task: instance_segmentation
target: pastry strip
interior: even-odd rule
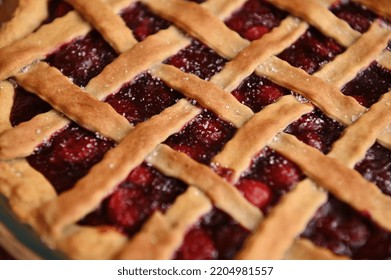
[[[27,0],[19,0],[16,9],[12,15],[12,18],[0,27],[0,48],[4,47],[10,44],[19,39],[20,39],[34,31],[48,15],[47,4],[49,0],[37,0],[33,1]],[[7,8],[3,6],[7,4],[3,4],[2,9]],[[14,1],[7,1],[10,2],[16,2]]]
[[[171,207],[170,207],[165,215],[159,212],[155,212],[149,220],[144,225],[140,232],[135,235],[126,245],[117,258],[121,259],[156,260],[171,259],[176,251],[182,243],[186,233],[192,225],[196,223],[202,216],[206,214],[212,209],[212,205],[207,197],[200,191],[193,187],[189,187],[185,193],[179,196]]]
[[[214,205],[228,214],[232,217],[239,223],[246,228],[252,230],[258,225],[262,218],[262,214],[260,210],[247,201],[237,189],[215,173],[208,167],[193,160],[185,154],[173,150],[165,145],[160,145],[157,150],[152,153],[145,161],[151,164],[160,171],[167,176],[177,178],[189,184],[199,188],[208,195],[209,198],[213,201]]]
[[[266,107],[258,113],[242,126],[235,135],[224,147],[221,153],[215,156],[213,160],[214,163],[225,168],[230,168],[233,172],[233,181],[236,182],[240,176],[250,165],[252,158],[270,142],[276,134],[284,130],[290,124],[306,113],[311,112],[313,108],[311,105],[299,103],[294,97],[289,95],[281,98],[277,102]],[[281,117],[275,118],[276,114]],[[242,152],[238,153],[239,149]]]
[[[65,0],[69,3],[84,17],[93,25],[111,46],[115,49],[117,53],[122,53],[126,51],[132,47],[137,42],[133,35],[131,31],[126,25],[122,18],[113,11],[111,7],[104,3],[100,0],[91,0],[87,1],[79,0]]]
[[[316,0],[307,0],[305,6],[307,7],[303,9],[303,4],[301,0],[293,0],[289,1],[279,0],[267,0],[272,4],[282,9],[286,10],[299,17],[303,19],[329,37],[334,38],[337,42],[346,47],[351,45],[360,35],[360,33],[352,29],[347,22],[337,17],[325,6],[320,2]]]
[[[270,32],[259,39],[252,42],[249,46],[245,48],[232,60],[226,64],[220,73],[211,78],[211,82],[216,84],[220,87],[230,92],[239,86],[240,83],[255,70],[258,65],[272,55],[280,53],[288,46],[294,43],[306,30],[308,26],[306,23],[299,21],[297,18],[289,17],[281,22],[280,26],[275,28]],[[274,48],[268,48],[271,44]]]
[[[339,55],[331,62],[325,65],[321,70],[314,74],[314,76],[321,78],[334,86],[341,88],[348,82],[354,78],[356,74],[365,68],[378,57],[381,52],[387,47],[388,42],[391,38],[391,31],[382,27],[378,21],[371,25],[371,28],[343,53]]]
[[[10,118],[14,97],[14,88],[12,84],[6,81],[0,81],[0,133],[7,129],[11,128]]]
[[[30,221],[31,223],[31,213],[37,208],[54,198],[56,194],[51,184],[45,179],[43,175],[31,167],[27,161],[23,159],[17,159],[19,160],[5,161],[0,161],[0,192],[5,195],[6,195],[13,210],[23,222]]]
[[[385,50],[378,58],[378,63],[379,63],[384,67],[390,70],[391,70],[391,51]]]
[[[49,53],[54,51],[65,43],[73,40],[80,36],[84,36],[93,28],[80,16],[74,11],[72,11],[63,17],[56,20],[50,24],[41,26],[37,31],[20,40],[15,42],[0,50],[0,80],[6,79],[20,71],[19,70],[37,60],[43,59]],[[107,1],[113,8],[116,13],[135,0],[111,0]],[[14,59],[10,60],[8,59],[12,56]]]
[[[30,92],[34,93],[54,107],[58,111],[63,113],[72,120],[89,130],[98,132],[102,135],[118,142],[125,137],[132,127],[126,118],[116,112],[109,104],[102,102],[88,94],[85,93],[82,89],[75,85],[57,69],[45,63],[37,63],[29,68],[26,72],[16,75],[17,82],[24,88]],[[42,83],[40,78],[44,76],[48,82]]]
[[[106,67],[101,74],[92,79],[86,87],[85,91],[100,100],[102,100],[112,93],[116,91],[125,83],[130,81],[156,63],[167,58],[177,52],[181,48],[185,46],[189,41],[174,28],[170,28],[155,35],[148,37],[145,41],[135,45],[131,50],[121,55],[113,62]],[[0,135],[0,158],[9,158],[22,157],[31,155],[37,146],[48,139],[54,133],[67,125],[70,121],[53,110],[52,111],[38,115],[31,120],[23,123],[1,134]]]
[[[391,6],[389,1],[387,0],[375,0],[377,1],[369,0],[351,0],[357,2],[358,2],[364,5],[377,13],[382,16],[386,17],[387,19],[391,19]]]
[[[348,258],[344,256],[340,256],[333,253],[325,248],[316,246],[310,241],[306,239],[298,239],[293,243],[292,247],[289,251],[285,257],[285,259],[292,260],[348,260]]]
[[[47,228],[43,228],[42,230],[58,236],[65,227],[75,222],[94,209],[105,196],[112,192],[116,185],[126,178],[130,171],[143,162],[144,158],[158,145],[171,135],[177,132],[183,127],[183,123],[190,120],[200,113],[200,109],[193,106],[185,100],[182,100],[173,106],[165,110],[159,115],[153,117],[147,121],[139,124],[120,142],[118,146],[107,152],[103,158],[99,163],[92,167],[88,174],[76,183],[72,189],[63,193],[56,199],[47,204],[41,210],[42,219],[47,223]],[[157,130],[156,127],[164,127],[165,129]]]
[[[194,75],[185,73],[173,66],[162,64],[150,70],[151,74],[158,77],[164,81],[168,86],[181,92],[188,97],[196,100],[205,108],[213,111],[221,118],[231,123],[237,127],[242,126],[253,114],[252,110],[238,101],[234,96],[211,83],[203,80]]]
[[[306,226],[320,205],[327,201],[327,193],[319,190],[308,178],[298,184],[293,190],[281,198],[281,200],[264,220],[262,224],[256,229],[255,233],[248,238],[240,252],[237,254],[236,258],[241,259],[280,259],[291,246],[293,241],[297,236]],[[283,229],[281,225],[285,225]]]
[[[383,194],[377,186],[365,180],[357,171],[349,169],[343,165],[340,161],[326,156],[316,149],[309,146],[298,140],[294,136],[282,133],[277,140],[270,145],[270,146],[282,155],[296,163],[309,178],[335,195],[335,196],[349,204],[357,210],[368,215],[377,223],[386,229],[391,230],[391,213],[389,210],[391,206],[391,198]],[[294,149],[295,153],[291,153],[292,149]],[[323,170],[328,170],[328,172],[323,172]],[[333,173],[333,176],[328,175]]]
[[[214,15],[204,7],[192,2],[180,0],[168,0],[164,1],[156,0],[142,0],[153,11],[160,15],[160,16],[173,22],[177,26],[196,38],[205,43],[223,57],[228,58],[234,58],[238,52],[249,44],[249,42],[241,37],[234,31],[228,28],[218,17]]]
[[[326,82],[319,78],[310,75],[300,69],[294,67],[282,60],[276,57],[271,57],[260,65],[256,70],[257,74],[266,76],[276,83],[282,86],[290,89],[302,95],[313,102],[318,107],[326,114],[329,116],[345,125],[349,125],[354,121],[356,117],[362,114],[365,110],[364,106],[359,105],[357,101],[353,98],[342,94],[336,87],[331,86]],[[274,69],[280,69],[277,71]]]
[[[296,223],[286,223],[287,220],[311,219],[316,210],[320,207],[326,198],[324,193],[316,188],[314,183],[311,180],[307,179],[298,184],[293,190],[284,196],[280,202],[265,219],[263,223],[255,232],[246,244],[239,255],[242,259],[251,258],[281,258],[288,249],[297,235],[305,229],[306,222],[301,227]],[[341,138],[335,142],[330,153],[327,155],[337,159],[352,168],[360,159],[364,157],[366,152],[376,140],[377,135],[386,127],[389,122],[389,114],[385,115],[381,114],[379,110],[389,110],[388,105],[391,94],[387,93],[379,102],[372,106],[368,112],[361,117],[354,124],[347,128]],[[286,224],[283,236],[276,235],[272,229],[277,227],[282,224]],[[267,250],[264,250],[268,244],[279,244]],[[364,129],[364,127],[371,127],[371,133]],[[300,205],[300,210],[294,211],[291,210]],[[275,238],[279,241],[272,242]],[[297,205],[298,201],[302,204]],[[360,141],[355,140],[360,138]],[[321,200],[322,196],[325,199]]]
[[[56,244],[60,250],[67,254],[71,259],[88,260],[92,260],[113,259],[121,250],[126,243],[128,239],[127,237],[115,229],[108,226],[95,227],[83,226],[73,226],[60,240],[56,240]],[[79,245],[83,243],[83,247]]]
[[[352,169],[355,164],[364,158],[367,150],[375,143],[377,137],[391,122],[391,92],[386,93],[388,94],[383,95],[381,99],[376,103],[352,125],[346,129],[341,137],[334,143],[331,151],[328,156],[336,158]]]

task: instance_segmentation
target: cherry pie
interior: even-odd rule
[[[20,221],[31,226],[48,246],[75,259],[391,259],[391,98],[391,2],[387,0],[306,0],[209,0],[205,1],[165,0],[66,0],[20,0],[12,18],[2,25],[0,34],[0,192],[8,199],[9,205]]]

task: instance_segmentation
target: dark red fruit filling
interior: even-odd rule
[[[281,21],[286,17],[286,13],[276,8],[269,4],[265,1],[261,0],[248,0],[245,4],[241,9],[236,12],[226,21],[226,25],[240,34],[242,37],[251,41],[261,38],[265,34],[271,31],[275,27],[279,25]]]
[[[99,138],[94,134],[74,124],[57,133],[47,142],[41,145],[34,154],[28,157],[28,161],[34,168],[42,173],[53,185],[58,193],[60,193],[72,187],[74,183],[86,174],[90,168],[102,158],[105,152],[114,146],[113,142]]]
[[[101,72],[105,66],[112,62],[117,55],[111,47],[97,31],[92,31],[86,36],[63,46],[55,52],[47,57],[46,60],[50,65],[60,69],[62,73],[72,79],[75,84],[81,86],[86,86],[90,80]]]
[[[250,179],[241,179],[237,184],[236,186],[246,199],[254,205],[261,209],[267,205],[270,202],[272,195],[271,189],[265,184],[259,181]]]
[[[237,89],[232,92],[236,99],[247,106],[251,108],[254,112],[258,112],[266,106],[275,102],[284,95],[290,94],[290,91],[279,86],[270,81],[255,74],[253,74],[245,79]]]
[[[80,223],[86,225],[112,225],[122,232],[131,236],[138,231],[144,222],[151,216],[154,211],[158,210],[164,212],[168,209],[178,196],[187,189],[187,185],[180,181],[165,176],[155,169],[143,164],[133,170],[124,181],[117,188],[115,192],[105,199],[98,209],[84,218]]]
[[[290,125],[285,131],[286,132],[295,135],[298,139],[311,146],[325,153],[329,152],[333,143],[339,138],[344,128],[341,124],[334,120],[329,118],[323,114],[320,110],[317,109],[312,112],[303,116],[295,122]]]
[[[187,47],[164,62],[168,64],[172,65],[178,68],[187,73],[190,73],[195,75],[202,79],[208,80],[214,75],[221,71],[226,61],[225,59],[221,57],[214,51],[199,41],[193,40],[191,44]]]
[[[280,58],[288,62],[292,65],[300,68],[311,74],[317,71],[320,67],[333,59],[337,55],[344,51],[344,48],[339,45],[335,40],[325,37],[324,35],[314,28],[310,28],[307,32],[302,35],[295,43],[285,50],[279,55]]]
[[[213,157],[215,155],[219,152],[226,142],[231,139],[236,130],[233,126],[217,117],[212,113],[206,110],[201,114],[199,115],[186,125],[184,129],[178,133],[171,136],[166,142],[166,143],[174,149],[184,153],[196,160],[200,162],[208,164]]]
[[[244,241],[249,234],[249,231],[243,228],[222,211],[215,209],[202,218],[199,224],[194,227],[186,234],[183,245],[177,252],[175,259],[193,260],[196,259],[232,259],[234,256],[242,246]]]
[[[249,201],[260,208],[264,213],[268,213],[272,207],[274,205],[279,201],[280,197],[292,189],[297,183],[303,179],[303,175],[301,171],[293,162],[289,161],[273,150],[269,148],[264,148],[258,156],[254,158],[249,170],[245,173],[238,183],[237,188],[247,197],[251,194],[257,194],[257,197],[248,198]]]
[[[366,32],[369,28],[371,24],[377,17],[374,13],[358,3],[352,1],[348,1],[344,0],[345,1],[341,1],[331,8],[331,11],[338,17],[344,20],[354,29],[362,33]]]
[[[65,1],[55,0],[51,0],[50,2],[49,0],[48,11],[49,15],[47,19],[42,23],[46,24],[51,23],[55,19],[61,17],[65,15],[70,11],[73,10],[72,6],[66,2]]]
[[[364,159],[359,163],[355,167],[356,170],[361,173],[363,177],[370,181],[374,183],[380,188],[382,192],[390,196],[391,196],[391,151],[383,147],[378,144],[376,144],[369,149]]]
[[[145,73],[136,78],[136,80],[122,87],[121,91],[109,96],[106,100],[118,113],[126,117],[130,123],[135,124],[148,120],[151,117],[158,114],[166,108],[175,104],[182,96],[180,93],[168,87],[160,80],[152,77],[151,75]]]
[[[355,79],[351,81],[343,87],[342,92],[346,95],[354,97],[359,103],[366,107],[369,107],[378,101],[383,94],[391,90],[391,71],[374,62],[370,66],[370,67],[363,71],[358,74]]]
[[[308,225],[302,236],[311,240],[316,244],[320,246],[326,247],[335,253],[348,256],[355,259],[391,259],[391,234],[381,229],[356,212],[347,205],[339,201],[333,197],[330,197],[328,202],[319,209],[314,217]]]
[[[160,30],[168,28],[170,24],[169,22],[152,13],[143,3],[137,2],[137,3],[126,9],[122,12],[121,16],[125,21],[128,27],[132,30],[135,37],[138,41],[142,41],[148,36],[156,33]]]
[[[15,92],[14,101],[11,112],[10,119],[12,126],[15,126],[23,122],[27,121],[31,119],[35,116],[41,113],[44,113],[48,111],[52,108],[49,104],[43,101],[36,96],[28,92],[21,87],[15,84]]]

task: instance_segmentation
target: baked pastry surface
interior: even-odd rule
[[[391,151],[390,124],[391,84],[390,27],[391,1],[269,0],[219,0],[197,1],[171,0],[20,1],[11,18],[0,27],[0,191],[8,200],[10,207],[21,222],[30,225],[46,245],[74,259],[385,259],[391,258]]]

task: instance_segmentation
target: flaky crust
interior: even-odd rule
[[[210,0],[200,5],[183,0],[145,0],[141,2],[160,16],[171,21],[174,25],[138,43],[117,13],[134,2],[130,0],[85,1],[69,0],[76,10],[33,32],[27,31],[9,39],[1,34],[11,34],[12,22],[20,22],[16,17],[0,32],[0,47],[0,80],[14,78],[17,83],[48,102],[55,109],[12,128],[9,121],[15,87],[8,81],[0,82],[0,192],[8,198],[11,207],[21,221],[30,224],[49,245],[66,253],[70,258],[85,259],[111,259],[115,258],[154,259],[171,259],[180,246],[187,231],[214,207],[220,208],[252,234],[235,258],[242,259],[279,259],[283,258],[316,259],[337,259],[341,258],[298,237],[316,211],[325,201],[329,192],[359,211],[369,214],[375,223],[391,231],[390,199],[351,168],[364,157],[366,151],[377,141],[386,147],[391,148],[389,93],[368,110],[352,98],[342,94],[341,88],[374,60],[390,69],[391,57],[386,45],[391,38],[390,29],[382,22],[376,21],[365,34],[358,33],[328,10],[333,1],[325,0],[309,0],[304,11],[301,1],[269,0],[291,14],[281,24],[259,40],[249,42],[227,27],[222,21],[244,4],[244,0]],[[128,238],[110,227],[89,227],[76,225],[78,221],[97,207],[102,199],[112,192],[131,170],[144,161],[164,174],[179,179],[189,185],[188,190],[176,200],[166,213],[156,212],[133,238]],[[51,184],[22,158],[32,154],[35,148],[57,131],[69,124],[71,120],[88,129],[114,140],[118,144],[70,190],[58,195]],[[296,185],[266,217],[233,186],[249,166],[254,156],[264,147],[271,147],[301,167],[308,178]],[[161,143],[170,136],[179,131],[202,110],[187,99],[192,99],[236,127],[238,131],[213,160],[214,165],[231,169],[234,173],[231,182],[221,178],[209,167],[201,164]],[[99,31],[120,55],[83,89],[76,86],[59,71],[40,61],[60,46],[88,33],[93,28]],[[147,72],[185,95],[176,104],[149,120],[134,127],[102,101],[142,73]],[[296,41],[307,29],[310,24],[346,47],[346,51],[312,75],[294,67],[275,56]],[[301,142],[293,136],[282,132],[291,123],[305,114],[313,111],[315,106],[347,127],[344,134],[334,145],[330,153],[325,155]],[[198,39],[229,61],[220,72],[207,81],[162,63],[192,42],[186,34]],[[229,93],[253,72],[302,95],[309,101],[302,104],[292,96],[286,96],[257,113],[239,102]],[[388,2],[361,1],[387,18],[390,14]],[[17,11],[29,13],[47,1],[25,1],[37,3],[24,9],[22,4]],[[36,27],[45,15],[44,7],[33,18]],[[57,90],[67,91],[67,95],[56,95]],[[39,76],[50,77],[43,84]],[[352,67],[346,61],[354,61]],[[331,171],[336,177],[329,177]]]

